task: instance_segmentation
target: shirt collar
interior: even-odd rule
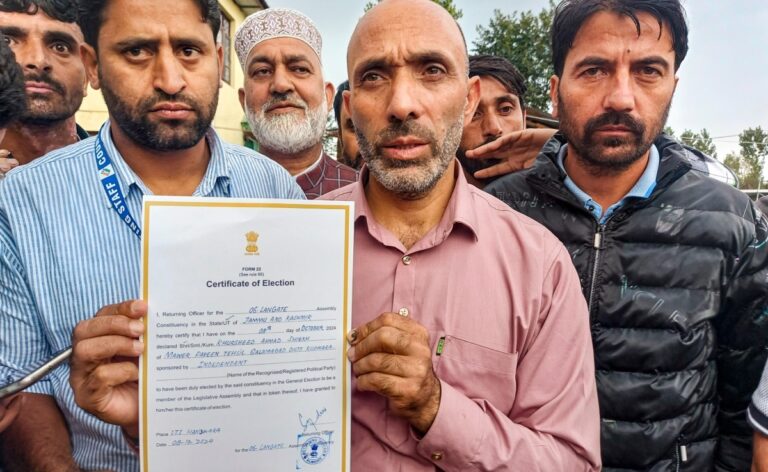
[[[435,246],[443,242],[452,232],[456,226],[466,227],[477,241],[479,237],[479,224],[476,213],[473,209],[474,197],[472,191],[480,191],[470,185],[461,171],[461,166],[457,160],[454,166],[456,181],[451,198],[439,223],[424,238],[411,248],[409,252],[413,252]],[[357,225],[361,218],[365,220],[369,234],[385,245],[396,247],[402,246],[398,240],[374,220],[372,213],[365,194],[365,186],[369,178],[368,168],[365,164],[360,171],[360,177],[351,190],[350,198],[355,204],[355,221]]]
[[[646,199],[651,195],[656,185],[660,159],[659,151],[655,145],[651,145],[649,152],[649,158],[645,170],[633,187],[629,191],[617,204],[611,207],[612,208],[620,205],[628,198]],[[564,165],[564,161],[567,154],[568,145],[564,144],[557,153],[557,163],[559,167],[566,176],[564,183],[571,192],[585,207],[589,207],[594,201],[589,195],[576,185],[576,184],[568,175]],[[607,213],[607,209],[603,212]]]
[[[205,196],[211,193],[219,180],[229,181],[231,172],[227,161],[223,142],[213,128],[209,128],[205,136],[210,149],[211,157],[204,177],[193,196]],[[111,120],[107,120],[100,130],[99,135],[112,162],[112,166],[119,180],[121,187],[129,192],[136,189],[145,195],[152,195],[151,191],[132,170],[117,149],[111,136]]]
[[[325,153],[321,150],[320,156],[318,158],[314,163],[293,177],[297,178],[306,174],[309,177],[314,177],[314,171],[319,169],[321,174],[323,173],[325,166],[324,167],[325,162],[324,161]]]

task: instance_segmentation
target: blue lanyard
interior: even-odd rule
[[[140,239],[142,232],[137,222],[131,214],[127,204],[110,157],[102,140],[101,134],[106,131],[104,128],[105,124],[97,135],[96,142],[96,152],[95,156],[97,163],[99,179],[106,194],[111,206],[121,219],[134,233]]]

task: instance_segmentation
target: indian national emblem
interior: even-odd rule
[[[246,249],[246,254],[251,255],[259,255],[259,249],[256,243],[257,243],[259,236],[258,232],[251,231],[245,234],[247,242]]]

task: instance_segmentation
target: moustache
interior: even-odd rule
[[[306,111],[308,108],[308,104],[299,97],[295,96],[291,93],[276,93],[271,95],[267,102],[262,107],[262,113],[265,113],[269,110],[277,105],[281,105],[288,104],[302,109]]]
[[[427,141],[432,145],[436,142],[435,137],[431,130],[413,121],[403,121],[401,122],[395,123],[386,128],[379,133],[375,144],[377,148],[381,147],[383,142],[387,142],[402,137],[415,137]]]
[[[47,74],[30,74],[24,76],[25,82],[37,82],[44,83],[48,85],[56,92],[62,95],[66,94],[65,93],[65,87],[59,82],[53,79]]]
[[[153,96],[143,100],[139,103],[139,108],[144,114],[149,112],[159,103],[163,102],[180,103],[189,106],[194,112],[198,112],[199,108],[196,102],[191,98],[181,93],[173,95],[168,94],[161,91],[157,91]]]
[[[585,136],[589,137],[595,133],[600,128],[604,126],[621,126],[625,127],[633,134],[637,136],[642,136],[645,132],[645,126],[627,113],[615,111],[610,111],[589,120],[585,127]]]

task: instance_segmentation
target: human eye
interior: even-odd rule
[[[437,64],[430,64],[425,67],[424,72],[425,76],[432,78],[438,78],[442,77],[447,73],[446,68],[442,66]]]
[[[598,67],[589,67],[582,72],[582,75],[586,77],[596,77],[600,75],[604,72],[602,68]]]
[[[271,75],[271,70],[269,67],[263,66],[258,66],[251,69],[251,71],[250,76],[254,78],[262,78],[267,77]]]
[[[372,71],[364,73],[361,77],[361,81],[364,83],[373,83],[378,82],[382,80],[382,77],[379,73]]]
[[[202,53],[201,52],[198,48],[190,46],[187,46],[180,48],[180,52],[183,57],[188,58],[193,58],[198,56]]]
[[[504,104],[506,105],[502,105],[498,108],[498,112],[502,115],[506,116],[511,114],[515,111],[515,107],[513,105],[509,104]]]
[[[138,46],[127,47],[122,53],[131,60],[141,60],[146,58],[149,56],[149,52],[146,48]]]
[[[56,42],[51,45],[51,49],[55,52],[63,55],[70,54],[72,51],[72,46],[66,43],[62,42]]]
[[[640,70],[641,74],[648,77],[659,77],[663,74],[661,72],[658,68],[651,66],[643,66]]]

